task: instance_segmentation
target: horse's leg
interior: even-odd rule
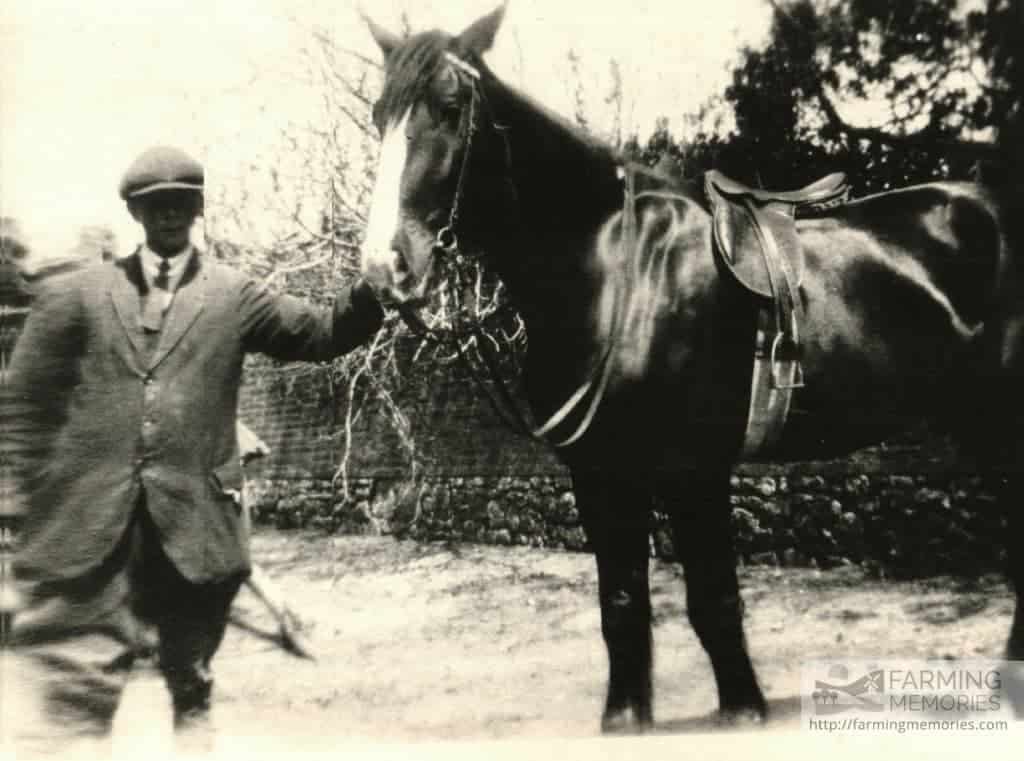
[[[1006,648],[1006,657],[1011,660],[1024,660],[1024,474],[1015,473],[1008,476],[1001,495],[1001,506],[1006,518],[1007,534],[1006,541],[1007,563],[1007,574],[1016,596],[1015,612]]]
[[[1007,575],[1016,597],[1015,610],[1005,650],[1005,656],[1008,661],[1004,686],[1011,707],[1017,718],[1024,718],[1024,641],[1024,474],[1014,472],[1007,476],[1000,495],[1000,505],[1006,520]]]
[[[765,700],[759,687],[747,649],[743,628],[743,607],[737,578],[729,497],[729,470],[714,469],[709,472],[696,473],[673,482],[671,494],[667,489],[662,493],[670,516],[677,553],[684,566],[688,617],[703,647],[710,658],[718,689],[720,711],[725,719],[763,718],[766,712]]]
[[[602,629],[609,660],[609,677],[607,698],[602,720],[602,730],[606,732],[622,731],[630,728],[630,718],[640,731],[652,725],[652,659],[650,594],[648,581],[649,541],[648,519],[651,494],[633,492],[633,485],[594,471],[573,470],[574,490],[586,533],[595,554],[598,571]]]
[[[1007,523],[1007,545],[1008,575],[1016,596],[1016,606],[1010,633],[1006,648],[1006,658],[1013,660],[1024,660],[1024,475],[1016,473],[1008,477],[1001,500]]]

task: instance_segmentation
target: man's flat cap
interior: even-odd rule
[[[125,200],[161,190],[181,189],[202,191],[204,184],[204,172],[201,164],[183,151],[175,147],[158,146],[146,150],[131,164],[121,181],[119,191],[121,198]]]

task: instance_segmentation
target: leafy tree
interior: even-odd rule
[[[1020,0],[988,0],[985,13],[970,16],[968,22],[978,40],[978,52],[989,64],[990,82],[986,90],[986,100],[984,104],[990,115],[991,122],[998,127],[998,155],[1004,171],[1001,181],[1012,180],[1024,169],[1024,69],[1024,3]]]
[[[1019,165],[1024,26],[1021,0],[986,0],[983,6],[958,0],[895,3],[884,0],[770,0],[774,11],[768,42],[763,47],[745,49],[723,96],[734,112],[735,128],[730,135],[706,130],[680,149],[687,157],[689,175],[713,166],[759,186],[793,187],[828,171],[846,170],[860,194],[935,178],[966,178],[980,161],[990,166]],[[656,132],[649,147],[666,140]]]

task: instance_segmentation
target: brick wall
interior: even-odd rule
[[[409,421],[411,434],[420,449],[420,461],[425,473],[469,476],[532,475],[562,475],[563,469],[547,448],[509,431],[458,364],[435,369],[428,376],[409,372],[407,385],[393,398]],[[265,477],[330,479],[340,463],[345,449],[344,425],[347,406],[347,387],[333,388],[328,365],[277,365],[257,357],[248,362],[240,405],[240,417],[264,439],[273,454],[263,466]],[[353,476],[394,478],[407,475],[410,461],[381,403],[372,399],[361,402],[351,433],[356,444],[348,454],[348,470]]]
[[[407,385],[393,397],[409,420],[411,433],[419,446],[422,466],[427,474],[496,477],[512,474],[518,476],[562,476],[566,473],[549,448],[514,433],[499,417],[460,364],[434,368],[426,375],[419,369],[409,372]],[[331,478],[345,451],[344,425],[347,406],[347,387],[333,385],[329,365],[300,364],[280,365],[255,356],[248,361],[240,403],[239,416],[265,440],[273,452],[261,471],[268,478]],[[940,474],[957,468],[949,441],[917,431],[838,460],[783,465],[742,465],[737,472],[743,475],[796,472],[815,474],[884,473]],[[360,411],[351,430],[354,446],[348,455],[349,474],[363,478],[398,477],[408,474],[408,459],[381,404],[371,399],[360,401]]]

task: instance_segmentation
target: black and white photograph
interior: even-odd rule
[[[236,0],[11,0],[0,14],[0,759],[594,759],[1015,758],[1024,744],[1024,8],[1022,0]]]

